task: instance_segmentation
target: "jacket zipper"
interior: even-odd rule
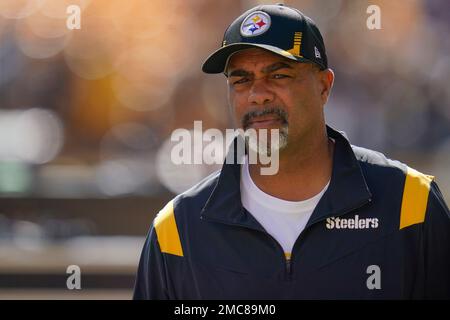
[[[206,221],[213,221],[233,226],[239,226],[245,228],[263,233],[272,239],[272,241],[276,243],[282,253],[284,261],[285,275],[285,280],[292,280],[292,276],[293,270],[292,266],[295,248],[300,241],[304,236],[305,231],[310,228],[314,225],[318,223],[323,221],[324,219],[319,220],[315,222],[303,230],[295,242],[290,256],[291,257],[287,258],[283,249],[277,240],[272,236],[264,230],[261,230],[237,223],[232,223],[217,219],[207,218]],[[335,213],[334,216],[341,216],[350,213],[350,212],[360,208],[371,202],[371,198],[354,207],[350,209],[346,210],[341,213]]]
[[[288,278],[290,278],[291,272],[291,260],[290,258],[286,258],[286,274]]]
[[[291,259],[286,259],[286,267],[287,277],[288,279],[292,279],[292,263],[294,250],[297,244],[304,236],[305,231],[310,228],[314,225],[318,223],[323,221],[325,219],[321,219],[311,224],[307,229],[305,228],[301,233],[295,242],[292,251],[290,258]],[[362,207],[371,202],[370,198],[367,200],[350,209],[346,210],[341,213],[337,213],[333,215],[335,216],[341,216],[349,213]]]

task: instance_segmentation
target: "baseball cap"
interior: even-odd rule
[[[203,72],[208,73],[221,73],[225,72],[228,61],[232,54],[238,51],[255,47],[265,49],[290,59],[300,62],[312,62],[318,64],[322,70],[328,68],[328,63],[322,36],[314,21],[295,8],[289,7],[282,4],[264,5],[257,6],[247,11],[233,21],[224,34],[221,48],[212,53],[204,62],[202,68]]]

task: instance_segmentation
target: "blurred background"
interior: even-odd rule
[[[135,272],[145,236],[156,213],[176,194],[183,191],[220,166],[197,165],[176,166],[170,162],[170,133],[177,128],[193,129],[193,120],[203,120],[203,128],[232,128],[226,97],[226,83],[223,75],[204,75],[200,69],[202,61],[220,45],[224,30],[233,19],[261,1],[239,0],[0,0],[0,299],[18,298],[57,299],[131,299]],[[335,87],[326,108],[327,122],[346,133],[352,143],[380,151],[425,173],[435,175],[446,200],[450,202],[450,2],[446,0],[395,0],[299,0],[283,2],[298,8],[315,20],[323,34],[331,67],[336,73]],[[381,30],[368,30],[366,8],[373,3],[381,8]],[[66,269],[70,264],[81,267],[81,290],[68,290]],[[69,30],[66,25],[70,4],[81,8],[81,29]]]

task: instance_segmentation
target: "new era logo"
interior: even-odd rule
[[[321,59],[321,55],[320,52],[317,47],[314,47],[315,53],[315,57]]]

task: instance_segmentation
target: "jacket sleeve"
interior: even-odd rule
[[[165,265],[165,261],[160,249],[156,234],[155,227],[152,226],[145,242],[141,255],[137,274],[135,284],[133,298],[135,300],[162,300],[169,299],[167,288],[167,277]]]
[[[425,275],[425,299],[450,299],[450,212],[444,200],[437,184],[433,181],[431,184],[424,228]]]

